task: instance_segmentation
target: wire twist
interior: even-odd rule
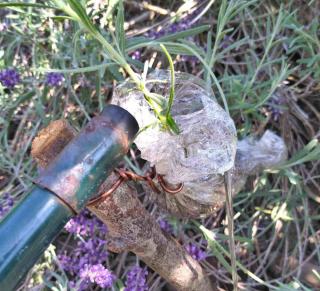
[[[98,204],[104,201],[109,195],[113,194],[116,190],[123,182],[127,181],[132,180],[136,182],[139,181],[143,181],[147,182],[151,189],[158,194],[162,192],[157,186],[154,181],[155,178],[157,178],[159,184],[163,191],[173,195],[179,193],[183,188],[183,183],[179,183],[177,187],[173,188],[166,182],[163,175],[157,174],[154,166],[149,168],[145,176],[139,175],[135,173],[124,168],[117,168],[114,170],[119,176],[119,177],[109,190],[103,193],[97,197],[90,200],[87,206],[93,206]]]

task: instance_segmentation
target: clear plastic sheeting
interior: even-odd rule
[[[268,167],[280,162],[286,155],[286,150],[283,141],[271,132],[267,132],[265,137],[258,141],[249,139],[240,142],[237,153],[237,140],[234,122],[216,101],[211,90],[207,90],[203,81],[191,75],[183,73],[176,73],[175,95],[171,113],[180,130],[180,135],[175,135],[162,129],[142,93],[129,81],[122,84],[116,88],[113,97],[112,103],[121,106],[132,114],[138,121],[141,131],[134,142],[141,152],[141,157],[149,162],[151,166],[155,166],[158,173],[165,176],[165,180],[171,184],[185,183],[182,191],[174,195],[165,193],[157,198],[158,202],[173,214],[183,217],[197,217],[204,216],[213,212],[218,208],[222,206],[225,200],[225,192],[223,174],[230,169],[234,178],[234,190],[238,191],[239,185],[243,185],[247,176],[256,170]],[[169,98],[170,82],[170,72],[158,70],[147,76],[146,85],[150,91]]]
[[[141,152],[142,158],[149,161],[151,165],[155,165],[158,173],[165,175],[168,182],[175,184],[182,182],[189,182],[214,173],[223,173],[233,166],[236,149],[236,131],[233,121],[215,100],[212,93],[207,91],[201,80],[191,75],[182,73],[176,73],[175,97],[171,112],[180,130],[180,135],[175,135],[161,129],[156,118],[141,92],[137,90],[128,82],[118,87],[115,91],[112,102],[128,110],[138,121],[141,131],[135,142]],[[150,91],[168,97],[170,86],[170,76],[168,71],[156,71],[147,78],[147,86]]]
[[[277,135],[271,131],[267,130],[260,139],[258,139],[251,137],[246,138],[238,142],[237,151],[237,159],[236,164],[239,169],[244,173],[248,175],[254,174],[259,172],[265,169],[274,167],[279,164],[283,162],[287,159],[287,148],[282,138]]]
[[[158,203],[162,207],[174,215],[181,217],[192,218],[204,217],[218,210],[225,203],[226,192],[223,175],[217,174],[213,174],[202,178],[202,180],[187,182],[182,191],[174,196],[167,194],[163,196],[153,195],[153,197]],[[237,148],[235,163],[230,171],[232,180],[232,191],[233,195],[237,194],[243,187],[249,175],[257,174],[266,169],[273,168],[284,162],[287,158],[287,148],[282,138],[268,130],[259,138],[248,137],[240,141]],[[201,200],[206,192],[212,199],[210,203],[204,202]],[[145,188],[146,192],[149,190]]]
[[[248,176],[257,174],[266,169],[274,168],[284,162],[287,158],[287,148],[282,138],[268,129],[260,138],[248,137],[238,142],[235,164],[231,172],[232,174],[232,185],[234,194],[238,193],[244,185]]]

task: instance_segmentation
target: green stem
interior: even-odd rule
[[[83,7],[79,3],[74,0],[69,0],[68,2],[71,6],[67,5],[63,0],[54,0],[57,6],[61,9],[67,14],[71,16],[75,21],[81,24],[92,37],[98,41],[107,52],[111,60],[118,64],[118,65],[124,69],[131,79],[136,85],[138,89],[144,94],[145,99],[154,112],[157,117],[164,127],[167,128],[166,119],[163,118],[162,113],[162,107],[153,100],[153,94],[146,87],[144,83],[143,79],[138,76],[127,62],[125,58],[120,51],[118,51],[109,43],[106,40],[103,36],[95,27],[91,22],[86,13]],[[74,12],[73,8],[77,9]]]
[[[114,49],[105,39],[99,32],[95,32],[97,33],[92,34],[101,44],[107,51],[111,59],[113,60],[121,66],[127,73],[131,79],[136,85],[139,90],[143,93],[146,100],[157,116],[160,117],[161,109],[151,98],[152,94],[145,86],[144,83],[132,69],[130,65],[126,62],[125,58]]]

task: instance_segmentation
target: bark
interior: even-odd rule
[[[134,253],[151,268],[177,289],[183,291],[197,291],[201,290],[205,291],[216,290],[211,284],[209,279],[197,261],[193,259],[181,245],[172,237],[163,232],[152,216],[146,210],[138,199],[136,190],[125,183],[118,187],[116,191],[105,200],[97,205],[87,207],[106,224],[109,230],[108,237],[108,250],[115,252],[130,251]],[[73,130],[64,122],[62,123],[51,123],[46,130],[42,132],[50,132],[52,138],[42,146],[40,142],[41,141],[41,131],[31,147],[38,149],[32,151],[33,156],[42,167],[47,166],[71,139],[74,134]],[[118,177],[116,174],[111,174],[102,186],[100,193],[110,188]],[[59,124],[59,134],[54,134],[56,125]],[[59,144],[58,151],[56,144]]]
[[[129,251],[133,252],[149,266],[179,290],[212,290],[210,283],[199,263],[193,259],[177,241],[172,237],[163,232],[153,217],[145,209],[137,197],[136,189],[130,187],[126,184],[122,184],[116,191],[103,202],[96,206],[87,207],[104,222],[108,226],[109,232],[108,237],[110,240],[107,248],[114,252]],[[110,187],[118,177],[114,174],[111,174],[104,185],[105,189],[109,189]]]

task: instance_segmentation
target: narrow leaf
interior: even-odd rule
[[[60,10],[60,8],[53,6],[41,4],[34,3],[10,2],[3,2],[5,3],[0,3],[0,8],[9,7],[27,7],[40,8],[55,9]]]
[[[180,132],[180,130],[178,126],[174,120],[171,115],[170,115],[166,117],[166,121],[169,127],[173,132],[174,133],[178,135]]]
[[[50,72],[67,73],[71,74],[76,73],[81,73],[97,71],[105,68],[115,64],[116,63],[109,62],[108,63],[104,63],[97,65],[95,65],[84,67],[69,69],[53,69],[39,68],[35,68],[34,71],[41,72]]]
[[[170,115],[170,111],[173,103],[175,86],[175,75],[173,62],[171,57],[169,53],[163,44],[160,44],[160,46],[165,54],[167,58],[169,63],[170,73],[171,82],[169,99],[167,109],[166,115],[167,117]]]
[[[171,81],[170,90],[169,99],[166,110],[166,121],[172,131],[176,134],[180,133],[179,132],[179,129],[177,125],[172,117],[170,113],[174,98],[175,90],[175,75],[173,62],[171,57],[165,46],[162,44],[160,44],[160,46],[165,54],[168,60],[170,69],[170,75]]]
[[[184,31],[171,34],[155,39],[159,42],[170,41],[178,40],[179,39],[186,38],[192,36],[197,35],[205,31],[209,30],[210,26],[211,25],[204,25],[196,27]]]
[[[92,33],[95,34],[97,33],[97,29],[96,28],[91,21],[84,8],[81,3],[77,0],[67,0],[68,3],[70,7],[73,11],[78,17],[79,19],[85,27],[87,29]]]
[[[124,1],[120,0],[118,6],[118,11],[116,19],[116,37],[119,47],[121,54],[124,55],[125,49],[125,40],[124,21],[124,11],[123,2]]]

